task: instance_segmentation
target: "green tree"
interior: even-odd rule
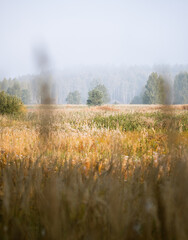
[[[177,74],[174,81],[174,103],[177,104],[188,104],[188,73],[186,72]]]
[[[81,100],[81,97],[79,92],[77,91],[73,91],[75,92],[69,92],[68,97],[67,95],[66,102],[69,104],[80,104]]]
[[[95,90],[97,90],[101,91],[103,95],[102,102],[103,103],[109,103],[110,102],[110,98],[107,88],[106,89],[105,85],[102,84],[98,84],[95,88]]]
[[[0,114],[18,114],[23,112],[24,111],[24,107],[22,101],[18,98],[15,96],[11,96],[3,91],[1,92],[0,93]]]
[[[21,91],[21,99],[24,104],[29,104],[30,102],[31,97],[30,92],[28,89],[24,89],[22,90]]]
[[[8,87],[8,81],[5,77],[1,83],[0,81],[0,90],[3,91],[7,91]]]
[[[91,90],[90,92],[89,90],[88,96],[89,94],[88,98],[87,103],[89,105],[101,105],[103,102],[103,93],[95,88],[96,89]]]
[[[7,93],[10,95],[15,96],[21,98],[21,88],[19,83],[17,82],[15,82],[11,88],[10,86],[7,90]]]
[[[143,97],[143,103],[146,104],[163,104],[167,102],[167,97],[166,97],[168,94],[167,89],[164,78],[156,73],[152,73],[149,77],[147,83],[145,87],[145,89]]]

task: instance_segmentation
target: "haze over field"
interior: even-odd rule
[[[38,71],[34,59],[34,54],[37,48],[41,46],[48,50],[50,58],[51,68],[62,70],[67,67],[72,68],[76,66],[97,66],[141,65],[166,64],[188,64],[187,46],[188,38],[187,26],[188,20],[188,0],[160,0],[156,1],[142,0],[97,0],[93,1],[89,0],[73,0],[57,1],[43,0],[39,1],[7,0],[0,0],[0,78],[7,77],[16,77],[26,74],[32,74]]]
[[[188,234],[188,123],[188,13],[188,0],[0,0],[0,239],[39,240],[61,239],[66,240],[144,240],[188,240]]]

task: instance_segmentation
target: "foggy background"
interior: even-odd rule
[[[188,19],[188,0],[159,0],[155,1],[147,0],[61,0],[34,0],[30,1],[24,0],[0,0],[0,63],[1,75],[8,77],[14,77],[24,74],[33,73],[36,71],[33,59],[33,51],[39,45],[44,45],[48,51],[52,61],[52,68],[57,69],[78,65],[119,65],[124,64],[128,65],[159,64],[188,64],[188,33],[187,29]]]
[[[53,72],[54,81],[58,84],[58,92],[54,89],[54,95],[58,94],[58,103],[65,103],[65,99],[69,91],[78,90],[81,92],[83,104],[86,100],[88,91],[94,82],[99,82],[105,84],[109,91],[111,98],[111,102],[115,101],[123,103],[129,103],[133,97],[141,92],[148,78],[149,74],[153,71],[164,71],[169,72],[172,78],[180,71],[188,69],[187,62],[188,64],[188,33],[187,29],[188,17],[188,0],[182,0],[79,0],[34,0],[30,1],[24,0],[0,0],[0,81],[4,78],[16,78],[21,81],[31,85],[30,81],[35,79],[35,75],[40,74],[40,68],[36,68],[35,53],[39,47],[45,48],[48,53],[50,61],[48,70]],[[38,101],[33,97],[33,103]]]

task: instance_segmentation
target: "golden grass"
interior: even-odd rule
[[[84,106],[43,106],[39,108],[29,108],[28,116],[17,119],[4,116],[0,116],[0,165],[1,169],[0,180],[0,239],[166,239],[188,239],[187,217],[188,213],[187,192],[188,168],[187,162],[188,136],[188,131],[163,131],[162,129],[144,128],[139,131],[123,131],[119,128],[112,130],[105,128],[97,128],[96,124],[91,124],[93,118],[99,114],[106,116],[113,114],[136,112],[146,113],[156,111],[161,111],[161,106],[116,106],[93,107],[89,108]],[[184,107],[174,107],[169,111],[175,115],[185,111]],[[144,120],[149,123],[153,120],[147,115],[143,115]]]

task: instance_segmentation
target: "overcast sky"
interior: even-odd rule
[[[47,50],[51,60],[51,67],[58,69],[62,69],[65,67],[75,65],[91,65],[96,64],[109,65],[113,64],[118,65],[124,64],[128,65],[159,64],[188,64],[188,0],[58,0],[0,0],[0,75],[15,76],[36,72],[36,67],[34,61],[34,52],[40,45]]]

